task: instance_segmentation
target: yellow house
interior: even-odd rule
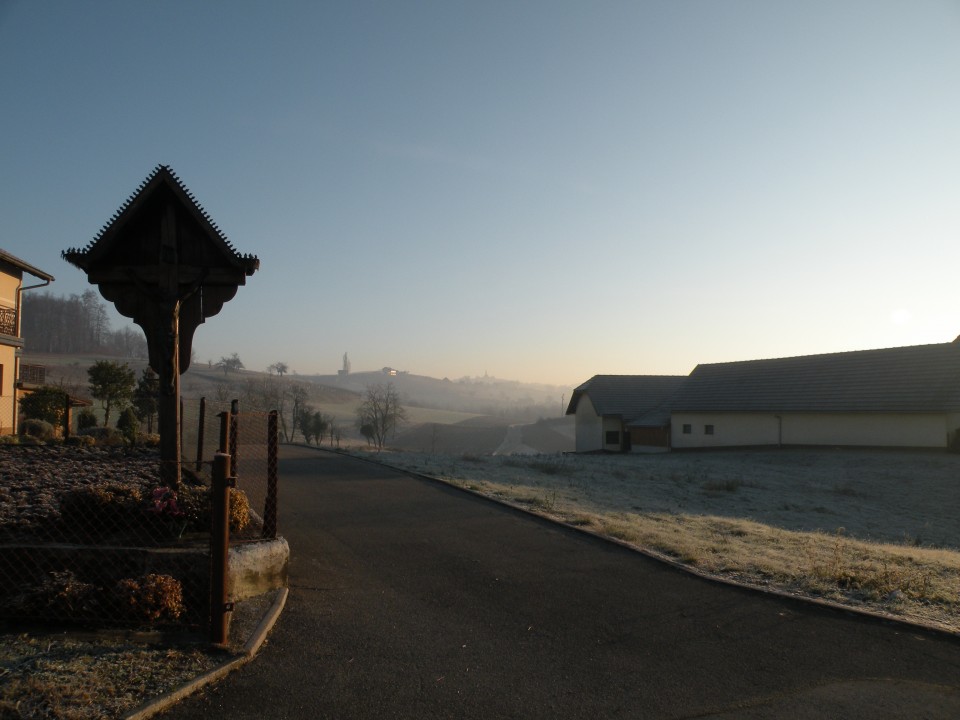
[[[55,278],[41,270],[0,249],[0,435],[16,433],[18,413],[17,390],[20,377],[20,352],[24,342],[21,336],[21,295],[24,290],[48,285]],[[22,281],[25,274],[33,276],[44,282],[25,286]]]

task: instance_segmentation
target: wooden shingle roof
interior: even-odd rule
[[[771,359],[698,365],[671,401],[671,409],[676,412],[902,412],[906,413],[941,412],[960,412],[960,342]]]
[[[576,388],[573,392],[566,414],[575,414],[580,398],[587,394],[599,416],[618,416],[628,422],[636,419],[662,406],[688,380],[687,376],[619,375],[596,375]]]
[[[129,274],[128,268],[154,264],[162,254],[159,238],[163,215],[171,204],[178,217],[177,244],[180,264],[205,268],[207,275],[214,277],[225,272],[241,284],[260,267],[257,256],[239,253],[169,166],[159,164],[84,248],[71,248],[61,253],[64,259],[87,272],[91,282],[98,283],[105,279],[123,281]]]

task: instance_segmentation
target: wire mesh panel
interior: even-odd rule
[[[237,502],[247,504],[247,512],[238,507],[236,514],[242,519],[246,515],[250,522],[231,523],[231,542],[258,540],[264,536],[265,527],[269,532],[271,513],[274,519],[272,533],[275,537],[275,499],[271,502],[270,487],[271,471],[275,472],[276,462],[276,451],[271,442],[271,425],[274,438],[276,434],[276,413],[262,412],[245,412],[241,411],[235,415],[231,435],[232,472],[236,477]]]
[[[161,480],[159,451],[152,446],[95,446],[93,436],[76,436],[60,444],[0,444],[0,618],[96,625],[202,628],[208,621],[210,601],[211,503],[211,465],[228,427],[236,487],[230,490],[230,542],[245,542],[276,535],[276,413],[230,412],[230,404],[192,401],[183,404],[181,482],[177,488]]]
[[[182,448],[184,475],[198,474],[204,482],[209,482],[209,472],[224,435],[223,422],[229,422],[227,447],[223,449],[232,457],[232,472],[236,479],[236,487],[231,494],[231,542],[259,540],[264,536],[265,519],[275,518],[273,526],[267,523],[268,536],[275,537],[277,446],[276,412],[247,411],[236,401],[213,401],[201,399],[184,402],[182,409]]]
[[[133,447],[93,447],[78,439],[75,445],[0,445],[0,617],[101,625],[168,627],[196,626],[204,623],[209,577],[209,502],[206,487],[185,483],[180,489],[163,486],[159,479],[159,457],[156,449]]]

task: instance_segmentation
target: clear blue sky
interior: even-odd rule
[[[438,377],[477,375],[575,385],[597,373],[684,374],[700,363],[950,341],[960,330],[960,1],[866,1],[460,2],[0,2],[0,246],[56,276],[54,293],[80,293],[88,286],[82,273],[60,259],[60,250],[86,244],[157,163],[170,164],[239,250],[259,255],[262,269],[194,337],[199,361],[238,352],[249,369],[284,360],[298,373],[335,372],[346,350],[356,370],[389,366]]]

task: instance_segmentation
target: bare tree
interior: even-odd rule
[[[401,404],[399,394],[391,382],[385,385],[377,384],[368,386],[363,399],[357,410],[357,425],[363,434],[373,441],[379,453],[387,438],[395,432],[398,427],[406,421],[407,417],[406,411]]]

